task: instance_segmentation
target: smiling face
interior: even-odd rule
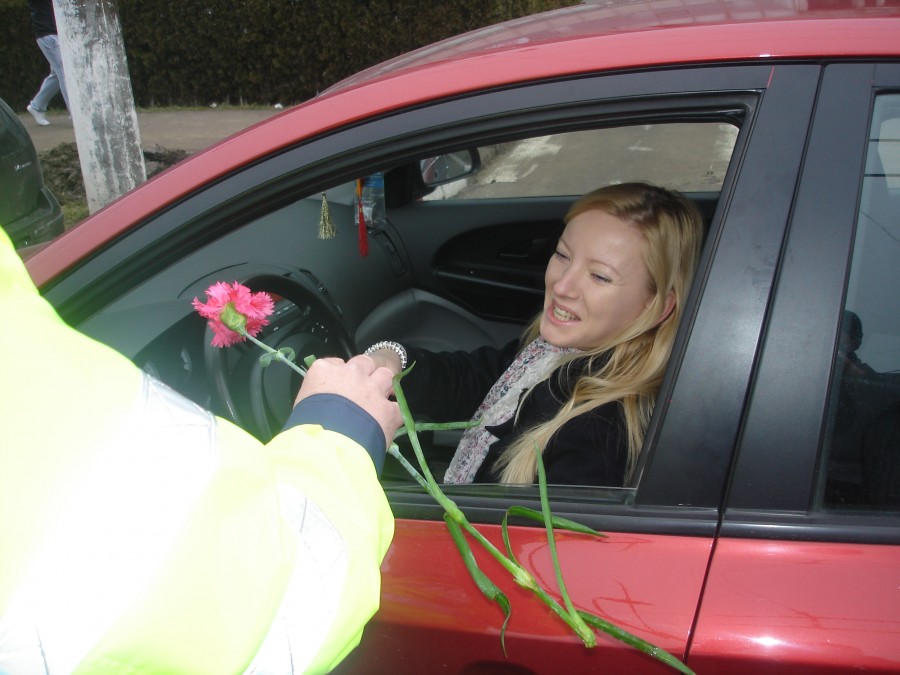
[[[541,336],[556,346],[589,350],[608,343],[635,322],[654,297],[645,261],[647,243],[638,226],[596,209],[576,215],[567,225],[545,272],[545,299],[540,325]]]

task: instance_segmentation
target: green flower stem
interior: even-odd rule
[[[425,487],[428,492],[454,521],[461,524],[466,520],[458,506],[443,493],[438,486],[426,462],[416,430],[416,426],[401,386],[400,381],[414,365],[414,363],[410,368],[394,376],[392,383],[396,399],[400,408],[406,432],[410,439],[415,454],[425,480]]]
[[[396,458],[407,471],[437,502],[443,506],[448,514],[454,511],[459,514],[458,518],[451,517],[456,524],[464,529],[474,538],[515,577],[518,583],[527,588],[536,588],[536,584],[530,574],[506,556],[469,523],[466,517],[452,500],[446,496],[432,478],[431,482],[418,471],[400,452],[396,444],[392,444],[387,451]],[[419,442],[417,438],[413,441],[414,445]]]
[[[539,489],[544,523],[547,534],[548,544],[560,594],[567,610],[567,622],[581,639],[585,646],[592,647],[596,645],[596,637],[592,630],[588,627],[574,606],[568,593],[560,567],[556,545],[554,531],[547,492],[546,475],[539,446],[535,445],[536,460],[539,483]]]
[[[617,626],[594,615],[578,610],[585,622],[603,631],[613,637],[664,663],[674,669],[686,675],[696,675],[692,669],[668,652],[622,629]]]
[[[499,604],[504,611],[505,617],[501,632],[501,644],[505,655],[505,631],[511,613],[507,597],[478,568],[467,540],[462,535],[460,527],[485,548],[511,575],[517,584],[529,590],[576,633],[586,647],[596,647],[596,635],[590,627],[598,629],[683,673],[692,674],[692,670],[668,652],[595,615],[575,608],[564,584],[553,532],[554,525],[580,533],[600,536],[604,535],[578,523],[552,515],[549,505],[545,471],[539,451],[537,458],[541,513],[522,507],[513,507],[506,513],[543,521],[548,534],[548,545],[564,606],[539,585],[531,574],[515,559],[509,543],[507,517],[503,520],[502,535],[508,555],[504,554],[471,525],[457,505],[443,493],[430,472],[416,431],[468,428],[474,423],[415,424],[400,383],[408,369],[393,378],[393,387],[404,423],[404,430],[398,431],[397,436],[408,434],[422,474],[401,454],[395,443],[387,450],[445,511],[445,521],[467,569],[481,592],[490,600]]]
[[[388,448],[388,453],[393,456],[410,475],[431,495],[432,491],[428,483],[409,461],[402,455],[396,443],[392,443]]]
[[[479,567],[470,546],[461,529],[459,524],[451,519],[449,515],[445,514],[445,522],[452,539],[457,546],[464,564],[471,577],[483,595],[491,601],[497,603],[503,611],[505,616],[500,632],[501,645],[504,655],[507,655],[505,643],[505,633],[511,614],[511,606],[508,598],[503,592]]]
[[[307,370],[290,359],[286,358],[284,354],[279,351],[272,348],[248,333],[244,328],[239,327],[236,331],[263,350],[271,355],[273,359],[284,363],[300,374],[301,377],[306,377]]]
[[[537,583],[532,575],[519,564],[505,555],[481,533],[471,525],[465,516],[455,503],[444,494],[434,479],[427,465],[417,434],[417,426],[414,421],[400,383],[407,370],[394,377],[393,386],[396,398],[401,410],[405,428],[424,477],[405,459],[401,459],[401,464],[426,490],[444,509],[450,519],[461,527],[480,544],[510,573],[517,584],[533,592],[572,628],[587,646],[592,646],[596,643],[594,635],[575,612],[574,607],[571,613],[564,608]],[[396,447],[392,446],[391,454],[396,457],[402,457]],[[544,495],[546,498],[546,480]],[[584,635],[585,630],[590,637]]]

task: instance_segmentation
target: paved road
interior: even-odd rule
[[[184,150],[188,152],[196,152],[236,132],[281,112],[273,108],[249,109],[221,109],[174,111],[138,111],[138,121],[142,146],[147,149],[158,145],[170,150]],[[62,143],[75,143],[75,136],[71,120],[66,113],[48,113],[51,125],[40,127],[28,113],[19,115],[30,134],[38,152],[47,151]]]

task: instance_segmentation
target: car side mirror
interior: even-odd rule
[[[420,160],[419,167],[422,183],[428,190],[473,174],[479,170],[481,166],[479,151],[474,148],[440,155]]]

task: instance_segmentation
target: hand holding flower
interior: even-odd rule
[[[336,394],[349,400],[367,411],[380,424],[385,436],[385,447],[391,443],[395,433],[402,423],[399,405],[388,398],[393,392],[393,375],[388,369],[377,366],[371,358],[364,356],[357,356],[345,362],[337,358],[326,358],[318,359],[311,364],[297,397],[295,405],[305,398],[320,393]]]

